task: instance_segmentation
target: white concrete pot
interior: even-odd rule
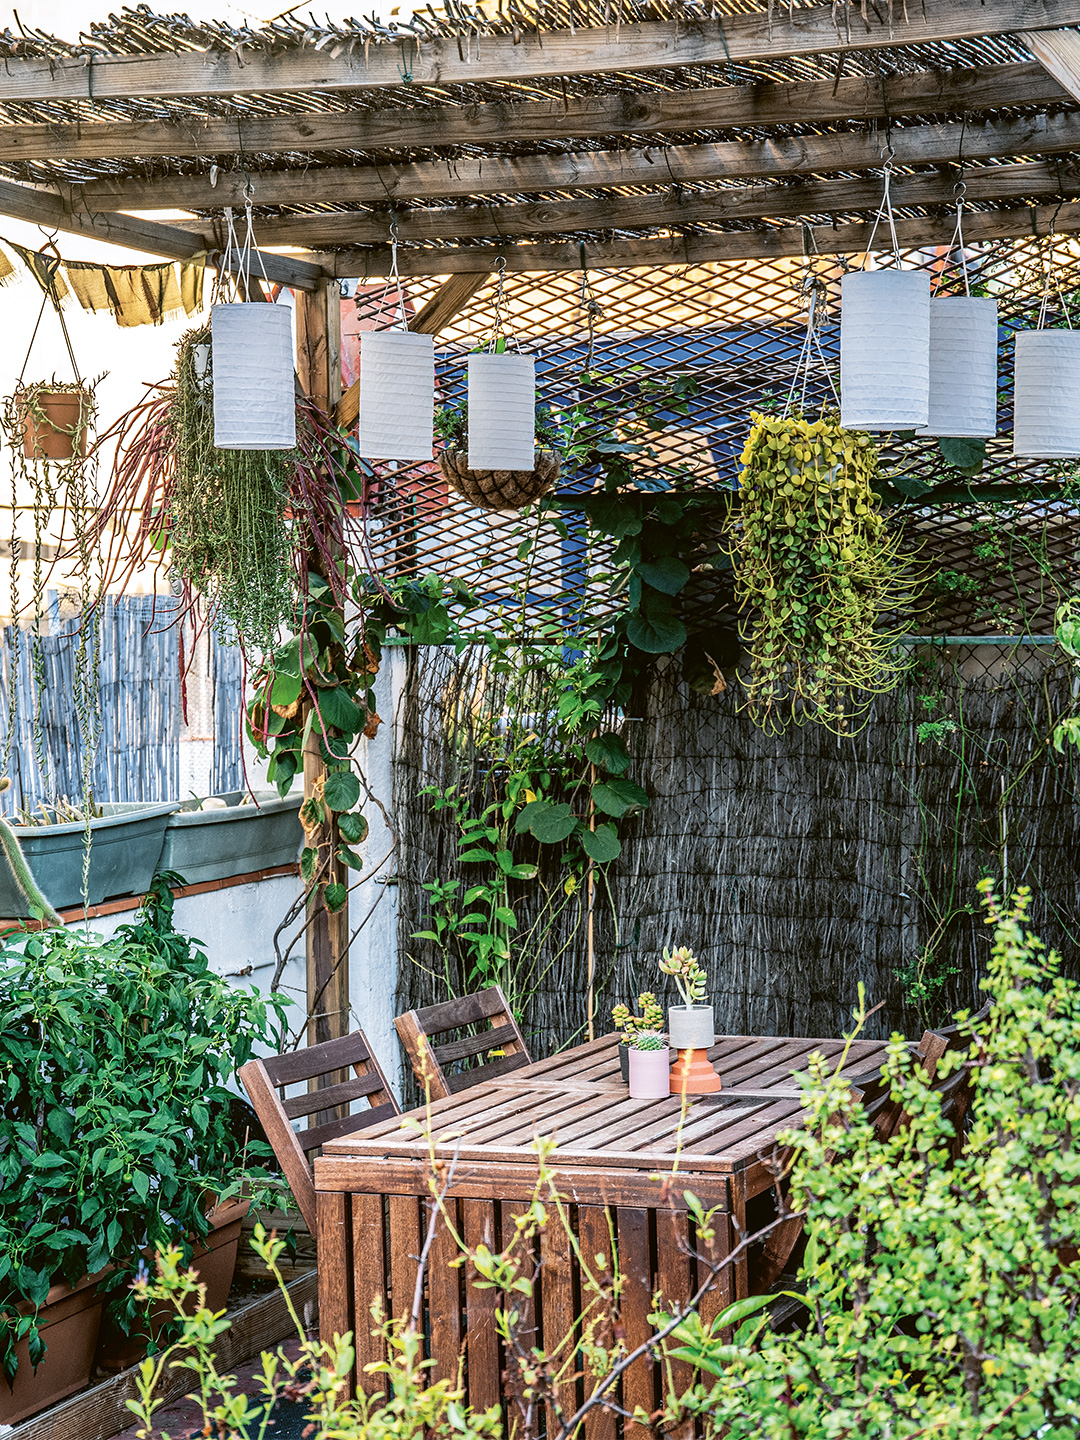
[[[715,1038],[714,1021],[714,1010],[711,1006],[669,1006],[668,1011],[668,1031],[670,1047],[676,1050],[693,1049],[706,1049],[712,1046]]]

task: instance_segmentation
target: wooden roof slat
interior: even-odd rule
[[[207,237],[180,228],[109,212],[89,212],[74,209],[56,195],[0,179],[0,213],[65,232],[92,236],[116,245],[175,260],[189,260],[207,247]],[[303,289],[313,289],[325,276],[318,266],[304,259],[255,251],[251,259],[252,268],[259,274],[259,257],[267,279]],[[240,258],[237,252],[215,256],[215,263],[230,270],[240,270]]]
[[[603,269],[702,264],[715,261],[796,257],[804,255],[805,227],[794,224],[757,230],[581,243],[398,249],[398,264],[402,275],[440,275],[493,272],[504,259],[508,272],[579,271],[584,264]],[[965,240],[974,241],[1048,234],[1052,223],[1060,234],[1080,231],[1080,203],[1068,202],[969,213],[964,220]],[[365,279],[386,276],[389,263],[389,247],[316,253],[309,255],[334,276]],[[899,245],[907,248],[951,243],[956,226],[952,212],[942,217],[918,217],[896,221]],[[816,227],[815,234],[821,253],[862,253],[870,238],[871,224],[864,222]]]
[[[7,162],[148,158],[233,153],[249,155],[328,150],[368,150],[538,142],[550,139],[872,119],[934,113],[944,114],[1053,103],[1069,99],[1065,89],[1036,61],[966,69],[783,84],[725,85],[670,91],[627,92],[569,99],[407,109],[392,107],[327,114],[247,116],[0,126],[0,153]]]
[[[1051,76],[1074,98],[1080,98],[1080,33],[1062,30],[1034,33],[1025,38],[1025,43],[1046,71]]]
[[[467,47],[451,36],[376,42],[348,49],[303,47],[272,53],[254,48],[148,54],[104,54],[6,60],[0,71],[0,102],[22,102],[254,94],[503,81],[544,76],[598,74],[667,67],[743,62],[952,41],[1080,24],[1080,0],[994,0],[993,6],[962,0],[936,0],[932,7],[910,6],[907,14],[881,15],[870,6],[865,21],[849,8],[838,25],[832,4],[767,14],[758,10],[697,23],[691,18],[603,27],[472,37]]]
[[[397,165],[314,168],[219,175],[213,188],[208,175],[169,176],[154,180],[102,179],[69,188],[72,202],[95,208],[145,211],[170,208],[211,209],[244,204],[244,186],[251,181],[254,205],[303,205],[512,194],[805,174],[818,174],[877,169],[881,166],[882,134],[841,132],[764,140],[703,143],[655,149],[599,150],[511,157],[483,156]],[[961,155],[970,162],[1020,155],[1035,156],[1080,149],[1080,111],[1050,115],[1042,114],[981,125],[959,122],[891,128],[890,138],[897,167],[956,162]]]
[[[465,238],[534,236],[594,230],[663,228],[759,218],[839,214],[876,209],[881,200],[882,182],[876,178],[781,186],[733,188],[704,194],[677,190],[561,201],[521,202],[411,210],[387,213],[345,212],[275,217],[262,220],[257,228],[264,244],[316,246],[389,243],[391,223],[396,223],[400,241],[456,240]],[[1047,162],[989,166],[964,172],[967,201],[1078,195],[1080,178]],[[954,177],[935,174],[894,175],[890,190],[896,208],[950,204],[954,198]],[[189,222],[194,228],[206,222]]]

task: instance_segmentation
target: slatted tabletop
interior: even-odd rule
[[[609,1035],[432,1104],[429,1112],[421,1109],[326,1144],[323,1155],[335,1159],[425,1159],[430,1153],[429,1127],[438,1158],[506,1164],[530,1161],[538,1135],[556,1141],[558,1165],[618,1167],[652,1171],[679,1161],[681,1167],[694,1172],[732,1172],[742,1169],[775,1143],[775,1135],[798,1123],[802,1092],[797,1080],[815,1050],[834,1062],[843,1052],[843,1040],[720,1036],[708,1054],[725,1087],[718,1095],[652,1100],[632,1100],[620,1075],[617,1036]],[[877,1074],[887,1052],[884,1043],[862,1040],[851,1045],[846,1072],[855,1084]],[[332,1172],[325,1163],[316,1162],[316,1186]],[[341,1166],[334,1166],[335,1189],[340,1185]]]
[[[800,1123],[802,1101],[798,1078],[815,1049],[835,1064],[844,1052],[842,1040],[719,1036],[709,1054],[725,1085],[720,1095],[632,1101],[620,1074],[617,1036],[611,1035],[477,1085],[409,1114],[327,1142],[314,1167],[317,1208],[320,1333],[325,1340],[350,1330],[356,1338],[355,1386],[373,1393],[384,1381],[369,1368],[386,1358],[383,1342],[369,1322],[373,1300],[392,1316],[408,1315],[419,1282],[432,1379],[456,1382],[463,1351],[468,1403],[484,1410],[515,1390],[515,1364],[499,1340],[494,1316],[499,1301],[459,1259],[458,1236],[469,1246],[509,1246],[538,1189],[537,1136],[555,1140],[554,1172],[564,1216],[583,1251],[620,1276],[619,1321],[631,1350],[650,1336],[653,1308],[681,1304],[701,1285],[700,1315],[708,1323],[731,1301],[770,1287],[784,1270],[801,1231],[801,1220],[775,1211],[777,1136]],[[577,1252],[563,1226],[552,1222],[535,1238],[536,1298],[512,1297],[537,1345],[555,1346],[572,1329],[584,1283]],[[626,1411],[655,1409],[665,1384],[660,1365],[643,1353],[619,1381],[618,1400]],[[851,1045],[845,1072],[854,1088],[870,1097],[887,1047],[862,1040]],[[710,1241],[702,1241],[684,1197],[688,1188],[713,1212]],[[614,1440],[614,1415],[596,1411],[584,1440]],[[575,1408],[585,1381],[581,1375],[560,1386],[564,1407]],[[670,1369],[678,1393],[692,1381],[690,1367],[677,1360]],[[421,1279],[417,1262],[430,1224],[430,1263]],[[753,1246],[740,1240],[761,1231],[768,1238]]]

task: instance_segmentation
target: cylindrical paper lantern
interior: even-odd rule
[[[478,353],[468,356],[468,462],[470,468],[484,470],[533,470],[535,457],[535,363],[532,357],[515,354]]]
[[[433,459],[434,367],[434,338],[429,335],[391,330],[362,332],[360,343],[359,454],[364,458],[413,462]]]
[[[295,444],[295,391],[291,308],[257,301],[214,305],[211,313],[215,445],[221,448],[248,450],[292,449]]]
[[[1080,457],[1080,330],[1049,329],[1018,332],[1015,338],[1014,428],[1013,454],[1019,457],[1044,459]]]
[[[842,278],[841,331],[841,423],[847,429],[877,431],[921,428],[929,422],[930,346],[930,282],[928,274],[915,270],[852,271]]]
[[[992,438],[997,432],[997,360],[998,340],[997,301],[989,298],[963,296],[933,299],[930,306],[930,397],[929,424],[918,432],[923,435],[962,438]]]

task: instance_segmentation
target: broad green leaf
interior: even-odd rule
[[[328,912],[335,913],[343,908],[347,900],[347,890],[344,884],[334,882],[325,886],[323,893],[325,906]]]
[[[324,800],[331,810],[337,812],[350,811],[360,798],[360,786],[357,777],[351,770],[342,769],[329,772],[326,777],[323,793]]]
[[[643,581],[654,589],[670,596],[678,595],[690,579],[690,570],[683,561],[674,556],[665,556],[655,560],[642,563],[636,567],[637,573]]]
[[[518,834],[528,830],[540,843],[558,843],[568,838],[578,826],[578,821],[572,814],[569,805],[537,800],[526,805],[518,817],[515,827]]]
[[[339,685],[318,690],[317,695],[319,712],[325,725],[331,725],[347,734],[352,735],[363,729],[366,722],[366,714],[348,696]]]
[[[952,438],[943,438],[938,439],[938,447],[946,462],[968,476],[973,476],[981,471],[986,457],[986,439]]]
[[[634,810],[648,807],[649,799],[645,790],[634,782],[624,779],[613,779],[603,782],[599,782],[592,787],[592,799],[597,808],[609,815],[619,818]]]
[[[367,837],[369,830],[368,823],[361,812],[352,811],[339,814],[337,822],[339,830],[343,838],[351,845],[362,843]]]
[[[673,616],[632,614],[627,621],[627,639],[636,648],[648,654],[661,654],[675,652],[686,642],[687,632],[682,622]]]
[[[299,676],[283,672],[276,672],[270,696],[271,705],[282,706],[290,706],[299,698],[303,687],[303,682]]]
[[[337,856],[340,862],[352,869],[359,871],[363,869],[363,861],[352,849],[344,845],[339,845],[337,849]]]
[[[606,824],[600,826],[594,831],[583,829],[581,837],[582,847],[589,858],[598,863],[607,863],[617,858],[621,852],[621,844],[613,826]]]
[[[315,873],[318,852],[315,848],[306,846],[301,850],[300,863],[300,870],[301,878],[309,884]]]
[[[626,771],[631,762],[623,739],[613,732],[608,731],[591,739],[585,744],[585,754],[591,763],[616,775],[621,775]]]

